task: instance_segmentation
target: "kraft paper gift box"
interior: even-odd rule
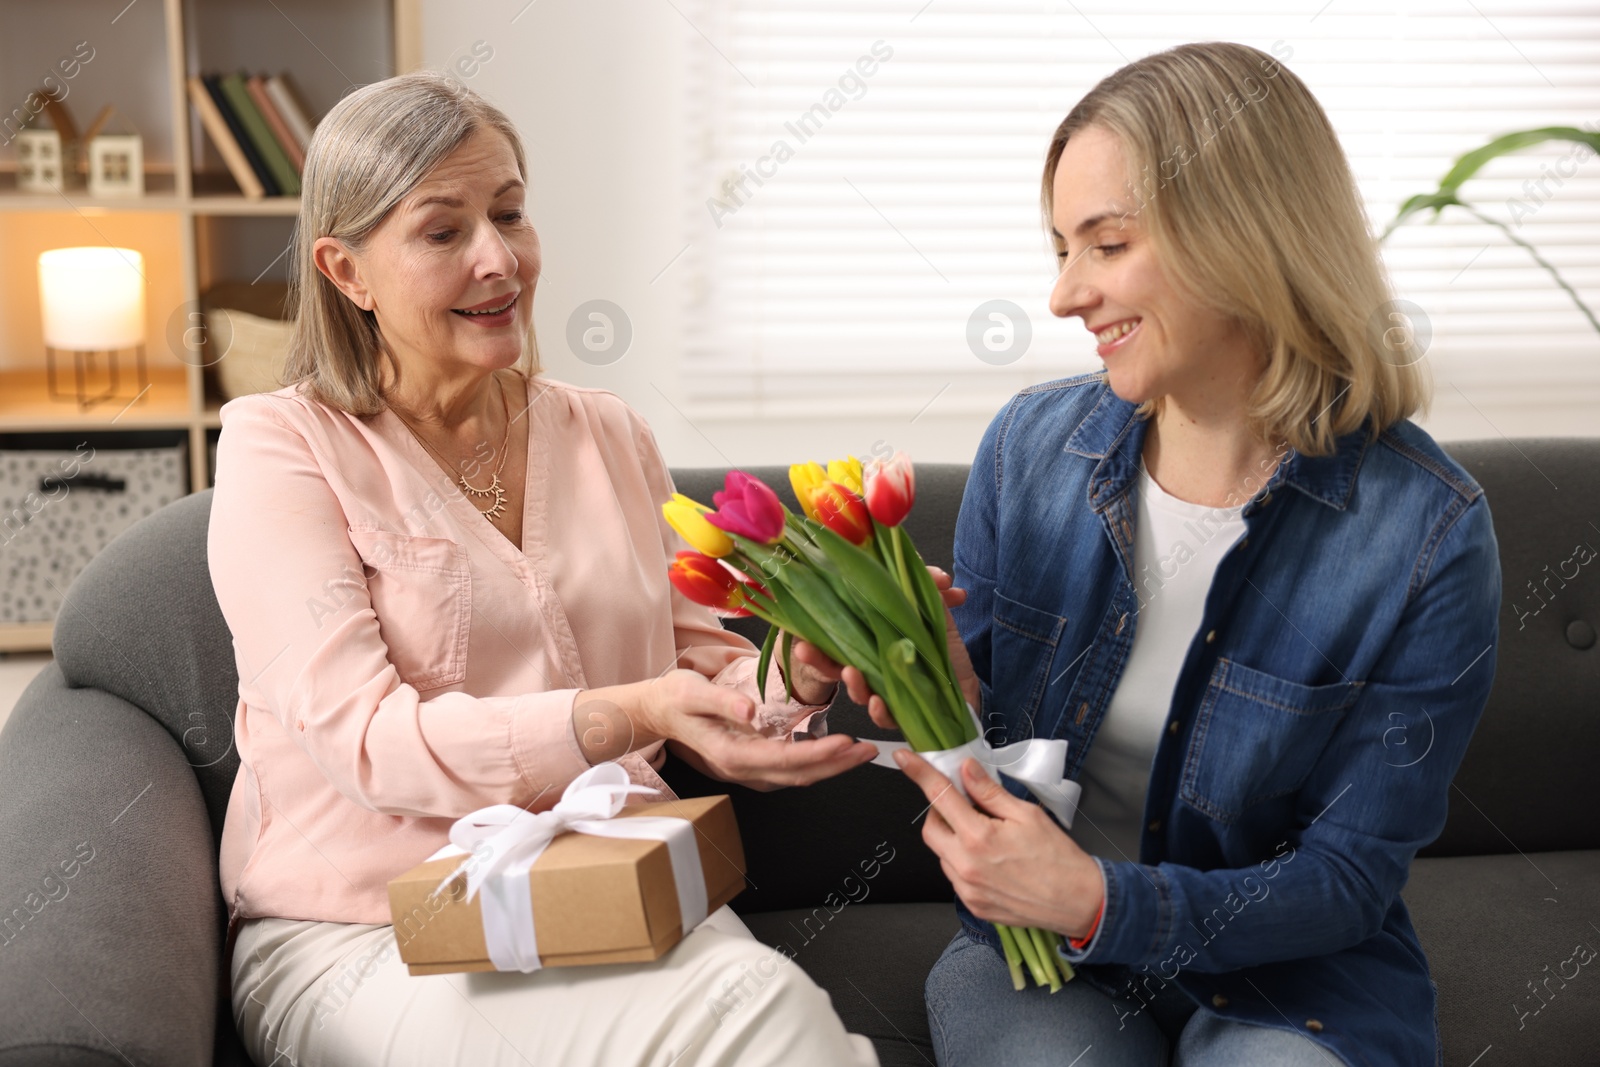
[[[667,843],[663,841],[605,837],[574,831],[555,836],[524,877],[530,894],[539,961],[543,967],[650,961],[660,957],[683,937],[679,898]],[[389,882],[388,889],[399,953],[413,976],[498,969],[490,957],[483,922],[483,891],[467,901],[467,873],[459,873],[435,896],[442,880],[472,856],[459,854],[428,860]],[[619,811],[611,822],[649,816],[685,819],[692,823],[705,885],[708,913],[715,911],[742,891],[746,862],[730,798],[720,795],[630,806]]]

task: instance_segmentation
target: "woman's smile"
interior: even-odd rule
[[[1098,328],[1091,328],[1097,339],[1097,354],[1102,358],[1126,346],[1137,332],[1142,322],[1142,318],[1135,317],[1114,322]]]
[[[512,294],[495,297],[468,308],[451,308],[452,313],[466,319],[479,327],[503,327],[511,325],[516,319],[518,301],[521,295],[520,291]]]

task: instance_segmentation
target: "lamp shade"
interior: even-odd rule
[[[132,249],[90,246],[54,249],[39,254],[38,269],[44,341],[47,347],[72,351],[105,351],[135,347],[144,344],[145,324],[145,287],[142,255]]]

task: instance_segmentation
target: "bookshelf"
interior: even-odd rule
[[[290,72],[314,119],[324,113],[351,88],[420,66],[420,0],[157,0],[121,9],[95,0],[0,0],[0,51],[0,113],[38,87],[56,52],[70,55],[74,42],[89,41],[95,56],[69,86],[67,102],[82,125],[106,101],[133,116],[144,141],[146,195],[135,199],[95,199],[82,188],[54,194],[18,191],[15,147],[0,147],[0,275],[11,283],[0,288],[0,434],[77,432],[111,434],[166,430],[187,435],[190,492],[210,486],[209,449],[217,434],[222,393],[180,324],[220,284],[281,284],[287,278],[285,249],[299,205],[298,197],[247,198],[242,194],[195,114],[186,88],[189,75],[213,71]],[[150,388],[134,400],[132,359],[122,359],[124,396],[81,411],[74,401],[49,397],[35,264],[41,250],[79,244],[125,246],[143,254],[146,278],[146,361]],[[0,625],[0,652],[49,650],[52,624]],[[71,359],[57,358],[58,373],[71,382]]]

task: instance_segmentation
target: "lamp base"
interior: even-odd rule
[[[56,349],[46,346],[48,391],[51,399],[75,401],[81,410],[86,410],[106,401],[116,399],[129,399],[125,394],[119,394],[120,372],[120,350],[106,350],[109,383],[103,391],[92,394],[88,393],[86,379],[96,376],[94,364],[98,351],[73,351],[75,393],[65,393],[58,388],[55,361]],[[144,345],[135,346],[138,391],[130,398],[136,402],[141,399],[149,386]]]

